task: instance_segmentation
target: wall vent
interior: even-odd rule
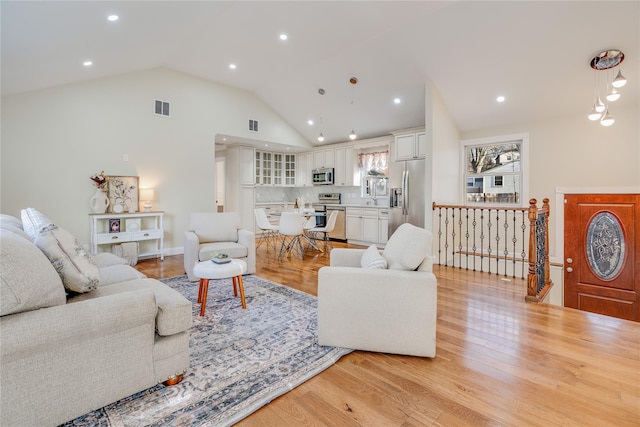
[[[258,120],[253,119],[249,119],[249,131],[254,132],[258,132],[259,127],[258,126]]]
[[[170,103],[165,101],[157,100],[156,98],[155,103],[155,109],[154,111],[156,115],[160,115],[169,117],[170,115]]]

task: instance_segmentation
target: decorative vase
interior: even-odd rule
[[[98,188],[93,196],[90,200],[90,205],[93,213],[105,213],[107,208],[109,205],[109,200],[106,194],[102,190]]]

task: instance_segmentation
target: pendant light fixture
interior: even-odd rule
[[[596,74],[594,77],[594,103],[591,110],[588,115],[589,120],[594,121],[599,120],[601,125],[607,127],[613,125],[616,121],[609,111],[609,102],[616,102],[622,94],[617,90],[626,84],[627,80],[622,74],[619,67],[616,77],[612,79],[610,89],[607,93],[609,86],[607,76],[608,71],[620,66],[625,57],[624,53],[617,49],[609,49],[600,52],[590,60],[590,65]],[[604,105],[599,93],[599,71],[605,71],[605,89],[607,105]]]
[[[359,80],[355,77],[350,77],[349,82],[352,86],[352,96],[351,103],[352,121],[353,123],[354,111],[354,99],[355,87]],[[351,132],[349,135],[350,140],[354,140],[357,138],[357,134],[355,132],[355,128],[353,127]]]
[[[325,138],[322,131],[323,129],[323,118],[321,114],[320,119],[320,133],[317,138],[318,142],[324,142]],[[322,97],[325,93],[325,91],[323,88],[319,88],[318,91],[318,92]],[[323,111],[323,104],[321,107],[321,111]]]

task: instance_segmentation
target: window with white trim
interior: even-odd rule
[[[465,187],[464,188],[464,200],[466,204],[511,205],[519,206],[526,197],[523,193],[526,188],[525,166],[528,162],[528,135],[511,135],[507,136],[462,141],[463,165]]]

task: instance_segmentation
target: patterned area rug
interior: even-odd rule
[[[251,275],[244,278],[247,309],[242,309],[239,297],[234,298],[231,279],[210,281],[205,316],[199,317],[200,306],[197,302],[198,282],[188,282],[185,276],[161,280],[192,301],[194,325],[190,332],[191,367],[181,384],[170,387],[159,385],[124,399],[65,424],[69,426],[107,426],[111,427],[150,426],[227,426],[239,421],[266,404],[334,364],[342,356],[349,353],[350,349],[318,346],[317,342],[317,304],[314,296]]]

